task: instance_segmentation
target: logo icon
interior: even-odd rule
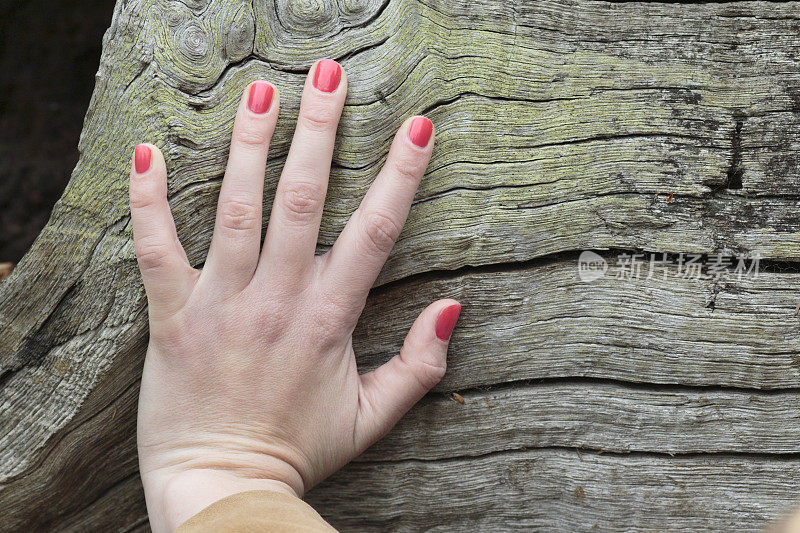
[[[603,277],[608,269],[608,265],[606,261],[603,257],[592,251],[583,251],[580,255],[578,261],[578,273],[579,279],[583,282],[591,282]]]

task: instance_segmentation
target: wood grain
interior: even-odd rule
[[[437,124],[437,148],[406,227],[371,297],[355,338],[360,365],[370,369],[396,352],[415,314],[435,296],[457,296],[466,306],[451,348],[450,369],[437,394],[458,390],[468,401],[463,407],[434,396],[388,438],[338,478],[312,496],[322,512],[347,530],[388,520],[401,529],[493,529],[627,527],[634,529],[715,529],[735,522],[757,528],[789,504],[796,471],[796,419],[800,353],[796,308],[800,251],[798,177],[800,83],[798,2],[746,2],[688,4],[587,1],[359,0],[328,1],[120,0],[106,36],[94,93],[79,146],[81,158],[45,230],[0,290],[0,515],[0,529],[134,530],[146,527],[133,447],[136,383],[147,335],[145,299],[133,255],[127,201],[127,174],[132,146],[145,140],[160,145],[168,162],[170,202],[190,261],[201,266],[206,252],[235,109],[241,90],[256,77],[268,78],[282,90],[282,112],[266,176],[265,218],[290,138],[304,74],[317,57],[338,59],[348,71],[350,90],[339,133],[319,249],[329,247],[379,169],[395,129],[410,114],[424,112]],[[600,249],[611,262],[618,252],[760,253],[766,268],[759,278],[603,280],[583,285],[574,276],[579,250]],[[600,456],[584,488],[587,502],[604,489],[603,503],[582,512],[552,499],[590,473],[559,447],[652,454]],[[426,472],[406,481],[389,505],[376,496],[390,490],[394,472]],[[524,464],[542,465],[524,471],[522,497],[501,473]],[[496,416],[477,410],[485,386],[498,403]],[[668,453],[707,455],[673,459]]]
[[[675,264],[664,269],[656,268],[650,280],[649,260],[645,259],[639,279],[617,279],[624,273],[615,254],[605,254],[611,266],[603,279],[587,284],[578,279],[576,255],[527,265],[469,270],[459,275],[423,276],[377,290],[368,304],[353,341],[362,368],[371,369],[381,363],[400,346],[410,324],[432,293],[455,298],[465,303],[449,352],[449,369],[438,390],[453,390],[532,379],[578,377],[609,378],[632,382],[738,387],[758,389],[796,388],[800,374],[800,333],[794,311],[798,298],[796,290],[800,277],[796,272],[761,272],[757,277],[729,275],[716,280],[704,274],[701,279],[683,278]]]
[[[778,454],[800,454],[800,391],[784,391],[767,394],[729,390],[707,390],[688,387],[646,387],[592,380],[557,380],[459,392],[465,401],[463,405],[451,398],[449,394],[431,395],[404,418],[388,435],[359,457],[357,461],[376,461],[417,459],[429,461],[454,457],[480,456],[498,452],[555,447],[616,453],[637,452],[674,455],[707,453]]]
[[[354,463],[310,493],[307,500],[341,531],[457,531],[462,530],[521,531],[525,530],[570,531],[761,531],[768,522],[792,510],[797,503],[796,492],[786,489],[796,483],[799,463],[793,459],[728,456],[601,455],[558,449],[549,449],[429,462],[411,461],[396,463]],[[364,498],[365,486],[369,488],[370,497]]]

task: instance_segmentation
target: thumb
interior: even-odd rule
[[[445,373],[449,339],[461,311],[460,303],[451,299],[444,299],[429,305],[418,317],[410,329],[400,353],[375,370],[361,376],[359,395],[359,417],[355,438],[356,447],[361,451],[379,439],[392,428],[405,413],[434,386],[441,380]]]

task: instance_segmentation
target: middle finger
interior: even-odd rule
[[[336,133],[347,90],[346,78],[340,65],[332,60],[326,59],[318,62],[310,72],[303,91],[298,119],[293,139],[281,177],[278,184],[258,270],[266,269],[281,273],[281,279],[303,278],[310,272],[314,257],[327,187]]]

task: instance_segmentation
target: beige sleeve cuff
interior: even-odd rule
[[[336,533],[335,529],[331,526],[309,505],[297,498],[279,492],[258,490],[237,493],[214,503],[189,519],[177,529],[175,533],[189,533],[210,532],[215,533],[252,532],[311,533]]]

